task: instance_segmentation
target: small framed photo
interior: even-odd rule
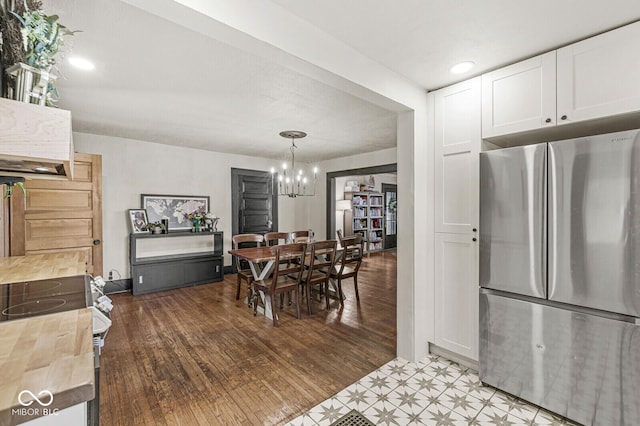
[[[148,221],[146,210],[142,209],[129,209],[128,212],[129,219],[131,226],[132,233],[136,234],[139,233],[147,233],[148,231],[147,227]]]

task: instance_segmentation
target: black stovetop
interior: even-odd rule
[[[0,284],[0,321],[7,321],[83,308],[91,306],[91,294],[88,274],[67,277],[6,284]]]

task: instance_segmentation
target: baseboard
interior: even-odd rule
[[[477,372],[478,370],[478,362],[464,356],[457,354],[446,349],[440,347],[432,343],[429,343],[429,353],[441,356],[448,359],[461,365],[469,368]]]
[[[235,273],[234,269],[232,265],[228,265],[223,267],[223,272],[225,275],[229,274],[233,274]]]
[[[106,281],[106,284],[103,290],[105,294],[109,294],[125,292],[131,292],[132,288],[132,279],[121,279],[119,280],[114,280]]]

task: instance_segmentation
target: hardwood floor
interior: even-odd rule
[[[396,349],[396,252],[386,252],[368,256],[359,273],[360,304],[357,305],[351,279],[342,283],[347,300],[341,310],[337,300],[332,300],[330,310],[325,310],[324,301],[313,303],[313,316],[308,316],[303,304],[301,321],[296,319],[294,304],[280,312],[280,328],[275,328],[270,320],[261,315],[254,317],[248,307],[235,299],[236,277],[228,274],[222,282],[134,297],[130,294],[113,295],[112,326],[108,333],[101,359],[100,421],[104,425],[233,425],[276,425],[291,420],[395,357]]]

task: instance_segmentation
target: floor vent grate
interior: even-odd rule
[[[361,413],[354,409],[349,412],[344,416],[329,426],[376,426],[365,417]]]

